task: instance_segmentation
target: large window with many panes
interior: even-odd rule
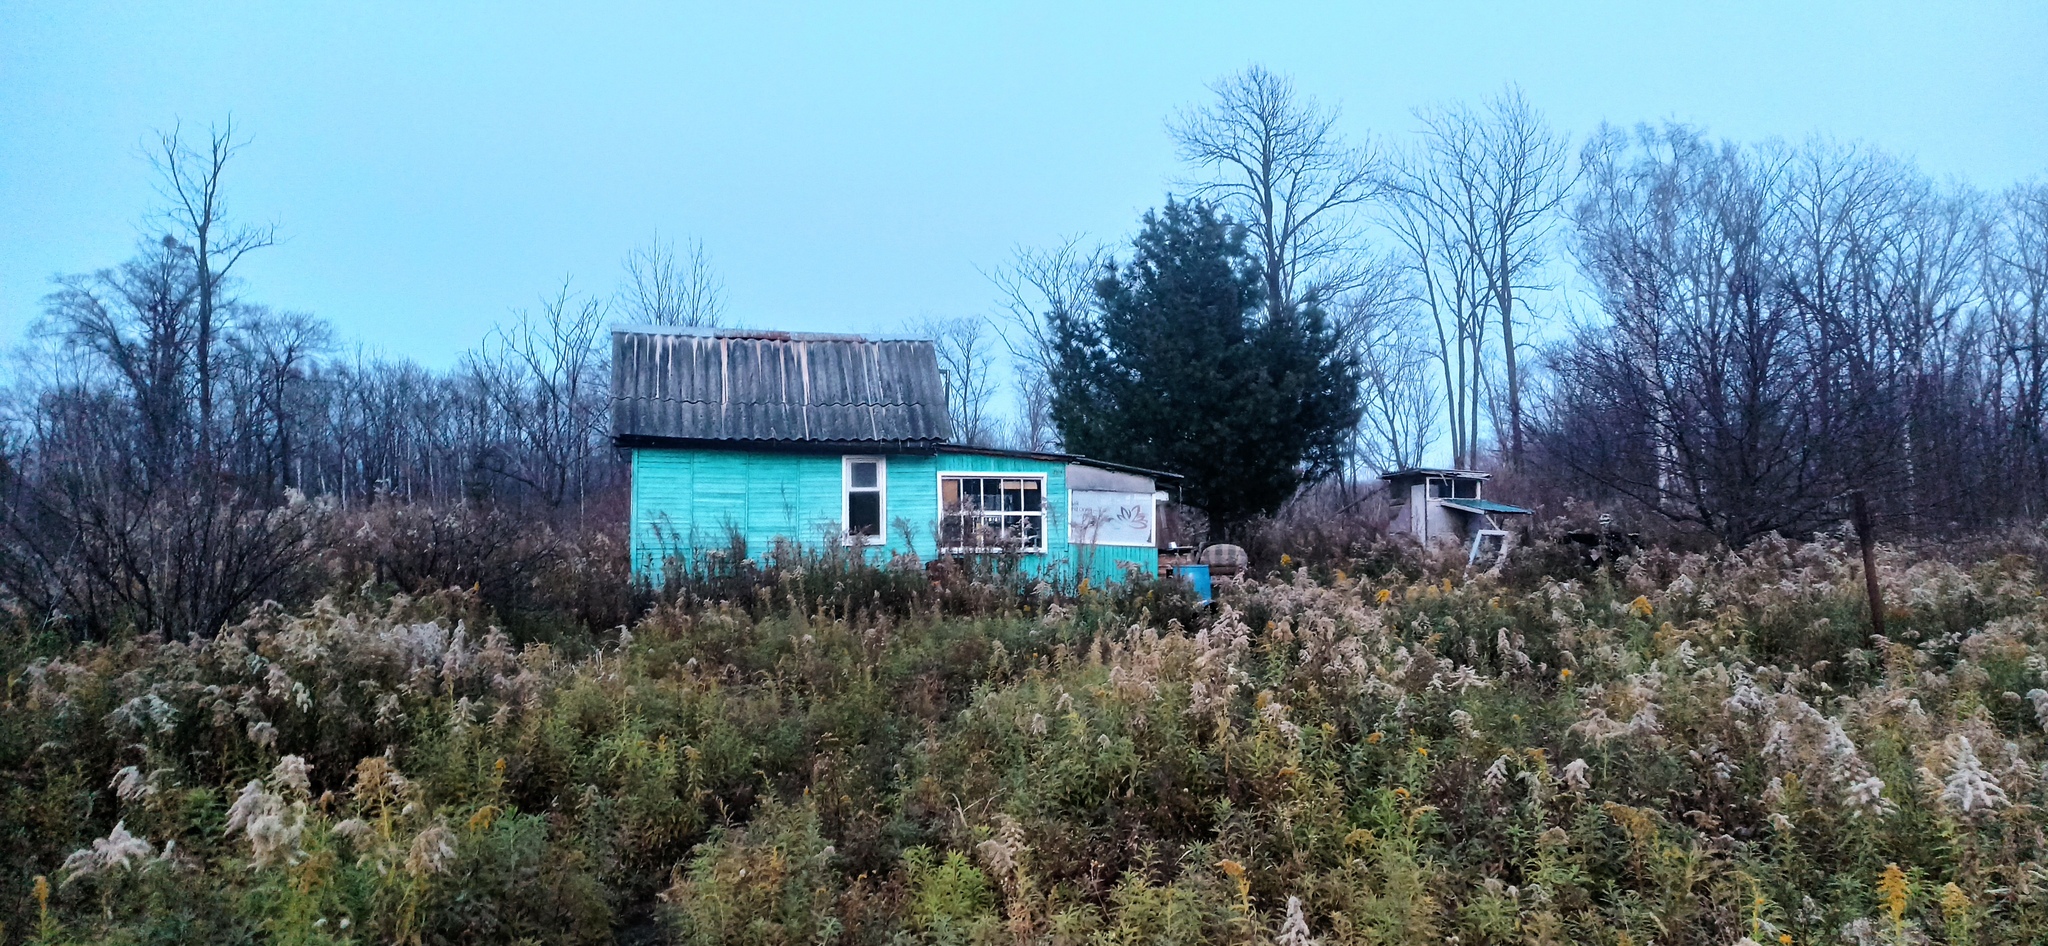
[[[1041,552],[1045,550],[1045,478],[1041,475],[941,473],[939,479],[941,505],[940,544],[948,552],[988,553],[999,552]]]

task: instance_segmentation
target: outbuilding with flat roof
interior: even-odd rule
[[[1408,468],[1383,474],[1393,515],[1389,526],[1392,533],[1412,536],[1422,542],[1453,540],[1462,544],[1471,543],[1483,533],[1505,536],[1509,517],[1530,515],[1532,510],[1483,499],[1484,488],[1491,475],[1480,471],[1435,468]]]

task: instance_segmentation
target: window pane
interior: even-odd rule
[[[1044,544],[1043,481],[1036,477],[974,476],[945,476],[940,478],[942,514],[939,537],[942,548],[984,552],[1041,549]]]
[[[848,530],[853,533],[870,536],[881,536],[881,497],[879,492],[854,492],[848,494]]]
[[[872,489],[877,487],[878,483],[877,470],[878,464],[873,461],[855,461],[850,463],[851,479],[851,487],[858,489]]]

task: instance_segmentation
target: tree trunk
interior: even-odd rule
[[[1860,545],[1873,634],[1881,637],[1884,633],[1884,612],[1881,588],[1877,576],[1874,546],[1874,526],[1865,493],[1859,489],[1851,492],[1854,525]]]
[[[212,392],[212,362],[215,309],[215,286],[211,271],[208,245],[211,207],[197,229],[196,264],[199,293],[200,317],[197,334],[195,356],[198,386],[199,428],[199,454],[203,461],[211,462],[213,401]]]
[[[1504,243],[1498,250],[1497,302],[1500,312],[1503,335],[1504,363],[1509,419],[1508,443],[1509,469],[1519,470],[1522,462],[1523,448],[1523,429],[1516,345],[1513,327],[1513,291],[1509,281],[1507,248]]]

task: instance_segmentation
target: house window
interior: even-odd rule
[[[883,532],[886,504],[886,461],[879,457],[850,456],[843,458],[843,522],[847,544],[880,545],[886,541]]]
[[[1430,479],[1428,494],[1432,499],[1478,499],[1480,483],[1474,479]]]
[[[1045,548],[1044,476],[941,474],[939,483],[941,503],[940,543],[948,552],[1042,552]]]

